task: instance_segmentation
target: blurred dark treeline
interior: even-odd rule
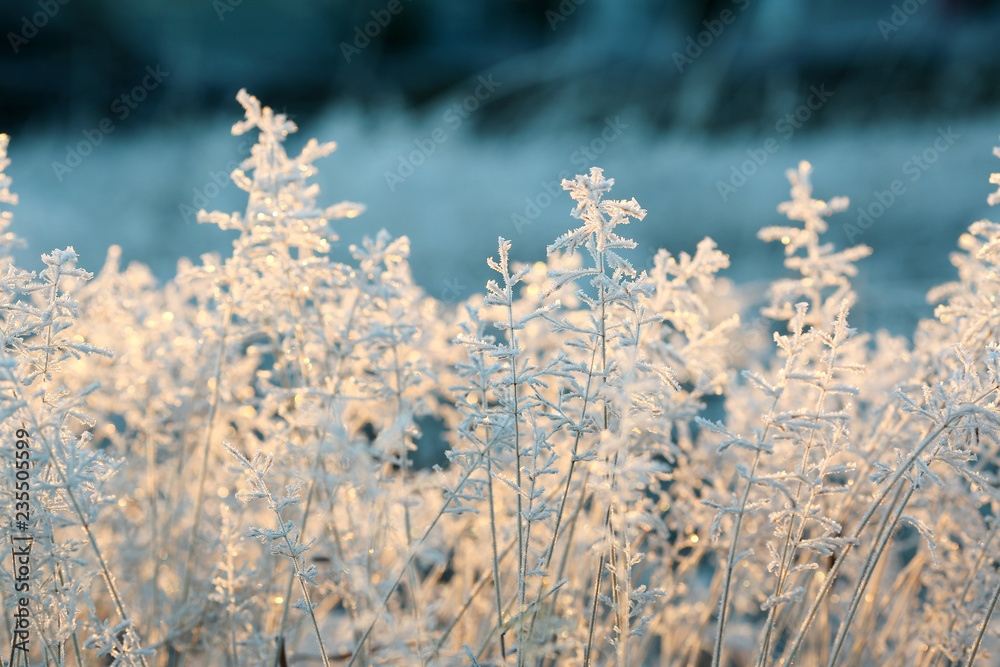
[[[395,104],[417,108],[488,73],[504,83],[503,91],[475,121],[487,129],[503,129],[555,104],[576,114],[596,118],[627,105],[640,109],[655,126],[714,130],[769,122],[815,86],[825,85],[837,91],[841,119],[868,122],[883,117],[964,112],[996,107],[1000,97],[1000,9],[994,0],[696,0],[688,2],[625,0],[366,0],[335,2],[314,0],[5,0],[0,6],[4,43],[0,47],[0,118],[5,132],[35,125],[74,128],[108,113],[109,104],[142,81],[147,67],[159,65],[170,76],[156,103],[135,110],[152,121],[165,124],[231,108],[234,92],[242,86],[274,105],[306,116],[332,103],[347,101],[365,106]]]

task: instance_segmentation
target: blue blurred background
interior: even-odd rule
[[[177,258],[227,248],[231,236],[192,220],[195,208],[239,210],[246,199],[221,176],[246,154],[245,138],[228,134],[241,111],[233,97],[242,86],[300,126],[291,151],[311,137],[339,142],[338,152],[319,163],[324,202],[353,199],[369,206],[364,216],[340,224],[342,257],[349,244],[383,227],[412,239],[414,276],[435,297],[454,302],[482,289],[498,235],[512,239],[517,259],[542,260],[546,244],[569,227],[570,200],[555,183],[596,164],[617,180],[615,196],[636,198],[650,213],[634,230],[640,267],[652,258],[655,247],[688,252],[707,234],[733,257],[729,276],[752,289],[781,272],[781,250],[755,240],[758,227],[781,222],[774,208],[789,195],[784,171],[806,158],[814,165],[815,196],[848,195],[851,209],[831,219],[829,239],[839,245],[867,243],[875,254],[862,262],[855,325],[908,333],[916,319],[932,312],[922,297],[927,288],[954,276],[947,255],[968,223],[988,216],[989,173],[1000,169],[991,152],[1000,132],[1000,6],[987,0],[708,0],[685,2],[634,0],[378,0],[331,2],[318,0],[6,0],[0,7],[0,131],[12,134],[9,173],[21,198],[12,229],[31,244],[20,260],[33,268],[40,252],[74,244],[86,268],[99,270],[109,244],[121,245],[126,259],[146,262],[164,280],[174,275]]]

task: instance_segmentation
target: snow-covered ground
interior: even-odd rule
[[[878,192],[902,191],[854,242],[871,244],[875,254],[862,262],[857,285],[861,298],[852,322],[865,329],[886,326],[899,333],[909,332],[916,318],[932,312],[923,297],[926,289],[955,275],[947,257],[967,224],[991,215],[986,200],[989,174],[1000,167],[991,152],[1000,130],[996,117],[944,118],[915,125],[803,128],[788,136],[787,127],[776,125],[770,133],[715,136],[654,132],[629,110],[587,126],[562,125],[557,112],[537,115],[546,119],[505,134],[477,132],[474,115],[456,112],[453,100],[419,116],[390,110],[372,116],[350,108],[335,109],[301,127],[292,150],[311,137],[339,142],[338,151],[320,163],[321,201],[359,200],[369,207],[364,216],[339,224],[342,255],[351,243],[382,228],[411,237],[413,273],[433,296],[453,301],[479,290],[490,276],[484,260],[495,252],[498,235],[514,240],[513,256],[527,261],[542,258],[547,243],[570,226],[571,201],[565,192],[550,196],[555,181],[597,165],[616,180],[615,197],[637,199],[650,213],[632,232],[641,245],[634,258],[641,267],[658,247],[688,252],[706,234],[733,258],[729,276],[741,283],[769,278],[780,273],[781,250],[756,240],[756,229],[782,220],[775,207],[789,195],[784,171],[806,158],[813,164],[816,197],[850,196],[851,210],[832,218],[829,239],[842,247],[851,240],[843,225],[857,223],[860,206],[877,215]],[[249,144],[228,132],[240,111],[234,100],[231,117],[210,119],[196,126],[147,129],[123,120],[70,173],[55,174],[53,161],[66,162],[67,147],[86,140],[83,134],[55,136],[44,132],[11,138],[9,173],[21,198],[13,229],[30,243],[18,259],[26,266],[38,266],[38,253],[73,244],[85,268],[99,270],[109,244],[122,245],[125,259],[148,263],[162,280],[173,276],[177,258],[227,248],[231,237],[215,228],[193,222],[182,207],[241,210],[246,195],[230,183],[220,188],[214,184]],[[739,184],[732,171],[741,167],[754,174],[722,200],[719,183]],[[401,161],[420,162],[411,174]],[[760,165],[743,164],[755,156]]]

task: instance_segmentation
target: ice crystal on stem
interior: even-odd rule
[[[849,203],[847,197],[834,197],[829,202],[812,198],[811,165],[803,160],[796,169],[786,171],[790,183],[792,199],[779,205],[778,210],[792,221],[801,221],[804,226],[772,226],[761,229],[758,235],[764,241],[780,240],[784,246],[786,267],[801,273],[801,278],[776,281],[769,291],[771,305],[763,314],[774,319],[790,320],[794,313],[794,304],[804,298],[810,305],[807,323],[825,327],[834,321],[844,299],[848,299],[848,308],[853,304],[849,278],[857,274],[856,261],[871,254],[871,247],[860,245],[834,252],[832,243],[820,243],[820,236],[827,231],[828,226],[824,218],[846,209]],[[796,254],[803,249],[804,255]]]

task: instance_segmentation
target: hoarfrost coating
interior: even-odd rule
[[[1000,648],[992,615],[1000,594],[995,568],[1000,367],[1000,225],[984,219],[969,226],[951,257],[958,277],[927,294],[936,307],[909,339],[850,325],[866,244],[840,248],[829,228],[854,215],[848,198],[813,194],[824,189],[806,161],[787,171],[792,196],[777,209],[787,220],[760,229],[759,238],[780,247],[787,276],[771,280],[761,308],[721,272],[731,269],[725,246],[705,237],[691,253],[641,248],[632,233],[666,218],[596,166],[544,191],[567,207],[566,232],[552,229],[544,260],[520,264],[511,254],[522,241],[498,237],[483,295],[455,281],[440,302],[415,283],[409,267],[411,240],[381,231],[347,247],[351,258],[338,258],[336,229],[365,211],[351,200],[328,206],[315,181],[316,163],[337,147],[312,140],[291,156],[284,146],[296,123],[240,91],[245,116],[231,130],[254,140],[230,177],[248,197],[243,212],[198,211],[198,220],[229,232],[233,250],[182,261],[177,276],[161,285],[141,263],[123,267],[117,246],[96,274],[83,269],[73,246],[44,253],[38,273],[18,268],[7,136],[0,134],[0,497],[29,516],[0,522],[2,538],[33,544],[2,577],[19,614],[0,631],[31,659],[136,665],[175,662],[264,665],[301,660],[349,664],[690,664],[968,664]],[[30,441],[32,468],[25,472],[16,442]],[[30,496],[16,486],[30,475]]]

